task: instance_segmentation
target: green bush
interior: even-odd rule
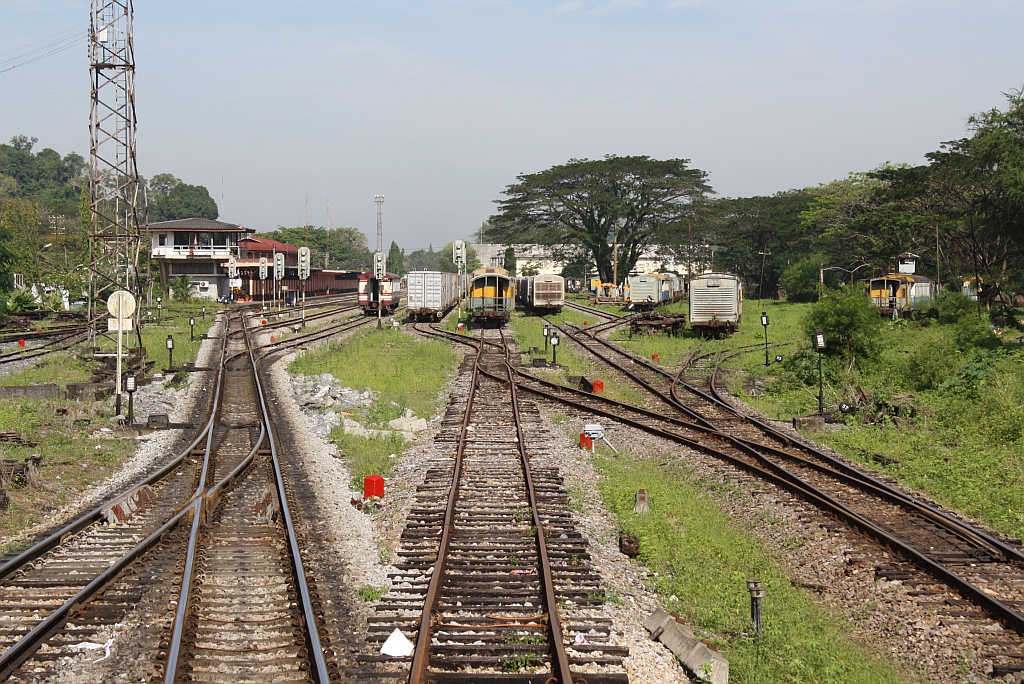
[[[781,281],[786,294],[787,301],[794,302],[810,302],[817,301],[818,297],[820,260],[812,256],[799,261],[786,269],[782,274]]]
[[[805,321],[805,333],[808,339],[817,328],[826,334],[827,355],[848,357],[874,358],[880,350],[880,338],[883,322],[876,309],[860,287],[846,285],[842,289],[826,291],[820,300],[810,310]]]
[[[992,350],[1000,347],[1002,343],[1000,338],[994,334],[989,323],[983,319],[972,313],[961,318],[954,324],[954,335],[958,348],[964,351],[968,351],[979,348]]]
[[[947,324],[956,323],[968,315],[977,315],[979,305],[973,299],[959,292],[947,290],[939,294],[937,301],[938,319],[940,323]]]
[[[956,356],[956,349],[943,337],[935,343],[930,345],[918,345],[911,350],[908,357],[905,374],[908,383],[915,391],[925,391],[938,389],[943,383],[949,380],[957,369],[957,364],[952,361]]]

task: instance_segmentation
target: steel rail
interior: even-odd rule
[[[183,656],[181,648],[192,596],[192,585],[200,530],[224,489],[232,483],[251,465],[264,442],[269,446],[281,510],[284,530],[288,545],[294,578],[306,628],[304,633],[312,666],[310,674],[317,684],[327,684],[330,680],[300,552],[283,482],[271,420],[263,386],[260,380],[258,362],[253,351],[248,329],[243,327],[242,331],[247,349],[224,360],[224,364],[241,356],[248,355],[262,419],[260,437],[244,459],[219,482],[209,488],[205,487],[205,477],[208,471],[210,448],[204,466],[204,479],[200,480],[201,495],[195,502],[195,512],[187,548],[185,570],[182,581],[165,671],[165,684],[172,684],[176,680]]]

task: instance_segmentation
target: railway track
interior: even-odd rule
[[[435,326],[416,325],[422,334],[454,338],[475,348],[464,369],[470,376],[466,400],[450,404],[438,442],[451,444],[452,457],[427,471],[404,532],[392,589],[377,608],[380,615],[370,625],[371,640],[381,643],[396,628],[416,640],[412,657],[400,660],[368,653],[360,659],[366,668],[376,664],[378,675],[406,679],[412,684],[456,682],[559,682],[622,683],[621,661],[629,652],[609,643],[610,621],[592,616],[585,608],[601,603],[599,576],[591,569],[585,539],[576,531],[557,469],[532,466],[534,452],[530,416],[535,424],[536,407],[519,399],[503,331],[484,330],[480,341],[442,331]],[[583,665],[601,665],[607,672],[580,674]]]
[[[74,645],[84,637],[103,633],[130,612],[142,623],[134,644],[121,646],[133,672],[152,681],[308,681],[329,682],[312,595],[306,581],[292,523],[274,433],[242,314],[230,315],[220,354],[213,413],[198,437],[163,469],[140,485],[64,528],[0,567],[0,636],[6,649],[0,657],[0,675],[35,680],[52,677],[54,662],[73,654]]]
[[[991,617],[1012,631],[993,641],[990,656],[1004,672],[1024,671],[1024,611],[1024,555],[1019,542],[982,530],[896,486],[829,455],[798,438],[792,437],[736,409],[721,395],[718,378],[719,358],[707,364],[712,355],[694,352],[675,375],[600,338],[594,331],[561,326],[562,333],[657,397],[669,411],[668,415],[588,397],[519,372],[523,388],[552,400],[621,420],[626,424],[716,456],[729,463],[792,492],[897,553],[899,560],[888,560],[879,552],[875,571],[878,577],[918,581],[927,593],[942,593],[934,584],[947,586],[985,613],[964,611],[960,598],[950,598],[947,610],[960,617],[985,621]],[[680,381],[687,373],[690,379],[705,378],[706,387]],[[696,362],[704,363],[704,368],[693,371]]]

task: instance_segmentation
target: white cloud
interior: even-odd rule
[[[594,9],[591,13],[600,13],[626,11],[633,9],[642,8],[647,6],[646,0],[610,0],[610,1]]]
[[[569,0],[558,5],[557,4],[556,11],[561,12],[573,12],[585,8],[585,3],[580,0]]]

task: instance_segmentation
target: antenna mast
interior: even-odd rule
[[[374,196],[374,199],[377,205],[377,235],[376,252],[382,252],[382,205],[384,201],[384,194],[379,194]]]
[[[140,239],[137,201],[139,185],[136,156],[135,66],[133,42],[133,0],[92,0],[90,22],[90,72],[91,76],[89,214],[89,277],[88,297],[90,318],[95,312],[97,303],[113,290],[123,287],[137,296],[140,291],[138,270]]]

